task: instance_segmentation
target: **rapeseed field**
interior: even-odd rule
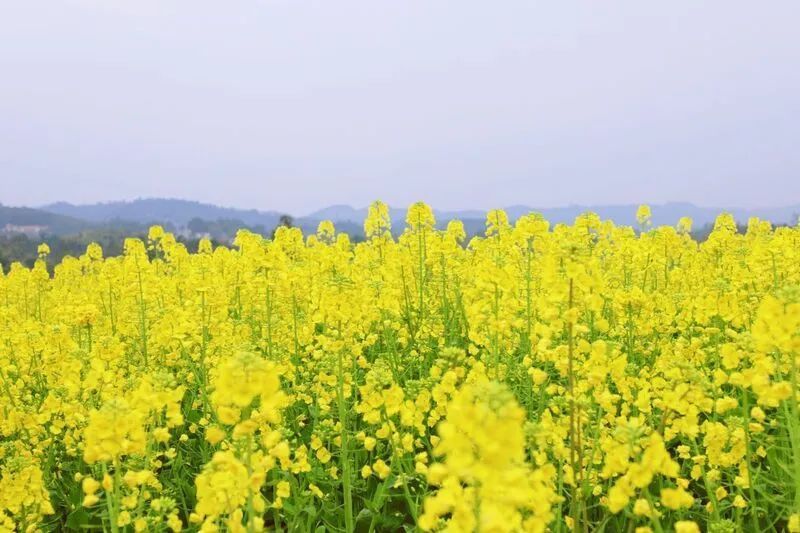
[[[721,214],[709,238],[700,244],[690,237],[691,221],[683,218],[676,227],[651,227],[648,207],[638,209],[639,228],[620,227],[587,212],[570,225],[554,225],[532,213],[511,224],[503,210],[488,213],[485,234],[466,241],[463,225],[455,220],[438,230],[431,208],[421,203],[410,206],[402,236],[392,237],[388,206],[375,202],[364,225],[367,241],[355,243],[324,221],[314,236],[283,226],[269,239],[241,230],[231,248],[203,241],[193,254],[160,227],[152,227],[147,240],[127,239],[123,256],[104,258],[102,248],[91,244],[83,255],[48,267],[46,245],[32,270],[12,264],[0,278],[0,531],[355,531],[542,532],[592,531],[669,532],[800,531],[800,227],[779,227],[754,218],[740,234],[732,217]]]

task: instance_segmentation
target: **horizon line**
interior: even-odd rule
[[[577,208],[616,208],[631,207],[635,208],[641,205],[647,205],[652,208],[674,205],[684,205],[702,209],[716,210],[721,212],[728,211],[752,211],[764,209],[787,209],[800,208],[800,202],[777,205],[744,207],[740,206],[724,206],[702,205],[686,200],[670,200],[661,202],[619,203],[605,203],[593,204],[573,203],[550,206],[536,206],[524,203],[518,203],[497,207],[482,208],[470,207],[448,208],[438,208],[432,203],[421,200],[436,211],[448,213],[454,213],[466,211],[477,211],[485,213],[493,209],[499,209],[508,210],[514,208],[525,208],[532,211]],[[125,204],[131,204],[140,201],[150,201],[155,200],[187,202],[224,209],[288,215],[298,218],[306,218],[324,210],[338,207],[352,209],[356,211],[368,209],[370,204],[359,207],[343,203],[332,203],[312,210],[304,214],[298,214],[272,208],[266,208],[247,207],[219,204],[213,202],[179,197],[139,196],[131,199],[106,200],[93,202],[75,203],[64,200],[35,205],[11,205],[0,203],[8,207],[27,208],[44,210],[48,207],[59,204],[65,204],[77,207],[86,207],[102,205]],[[409,207],[400,207],[384,201],[392,209],[402,210]]]

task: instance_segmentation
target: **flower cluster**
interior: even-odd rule
[[[548,464],[532,469],[526,460],[524,423],[525,413],[507,387],[496,382],[468,383],[456,393],[449,406],[447,420],[439,426],[439,440],[433,453],[438,457],[444,457],[444,461],[431,465],[427,475],[429,483],[441,487],[425,500],[425,513],[420,517],[419,524],[423,530],[444,528],[448,531],[509,531],[544,531],[553,517],[551,506],[558,498],[554,489],[555,468]]]

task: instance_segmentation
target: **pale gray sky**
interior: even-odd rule
[[[54,201],[89,202],[151,196],[180,197],[228,205],[304,213],[335,202],[363,206],[377,197],[398,206],[421,198],[441,208],[482,208],[521,203],[536,206],[686,200],[714,206],[764,206],[800,203],[800,3],[796,0],[543,1],[393,0],[284,0],[6,0],[0,3],[0,203],[36,205]]]

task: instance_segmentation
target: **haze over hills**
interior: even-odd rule
[[[164,224],[187,235],[209,232],[222,240],[232,236],[237,227],[249,227],[266,234],[281,223],[282,214],[276,211],[264,211],[226,207],[186,200],[152,198],[126,201],[79,205],[62,202],[36,208],[0,206],[0,232],[9,233],[18,232],[66,235],[99,228],[138,229],[154,223]],[[743,225],[753,215],[777,224],[795,224],[800,214],[800,204],[773,208],[722,208],[700,207],[690,203],[676,202],[651,206],[654,225],[674,225],[683,216],[692,217],[696,230],[712,223],[720,212],[729,212]],[[579,214],[591,211],[620,225],[636,225],[635,213],[638,205],[576,205],[554,208],[538,208],[521,205],[505,207],[507,214],[512,222],[522,215],[532,212],[539,212],[552,223],[571,223]],[[362,233],[362,224],[367,215],[368,207],[356,208],[345,205],[333,205],[303,216],[293,218],[292,223],[307,233],[314,232],[320,220],[332,220],[340,231],[359,237]],[[441,227],[454,218],[463,221],[468,234],[476,234],[483,231],[486,211],[477,210],[448,211],[435,210],[438,223]],[[397,234],[404,228],[406,208],[390,208],[393,229]],[[210,226],[216,230],[198,229]]]
[[[776,224],[795,223],[800,212],[800,204],[785,207],[769,208],[726,208],[700,207],[687,202],[674,202],[665,204],[651,205],[653,225],[675,225],[681,217],[687,216],[693,219],[696,228],[712,223],[721,212],[729,212],[741,223],[746,223],[749,218],[753,216],[768,220]],[[574,205],[552,208],[539,208],[522,205],[509,206],[504,208],[511,221],[531,212],[540,213],[552,223],[571,223],[579,214],[591,211],[596,213],[603,219],[610,219],[621,225],[636,225],[636,212],[639,205]],[[344,205],[335,205],[314,212],[302,218],[309,220],[319,220],[346,221],[360,224],[367,215],[368,208],[355,208]],[[441,211],[435,210],[437,221],[443,223],[453,219],[468,221],[478,220],[483,224],[486,210]],[[406,209],[389,208],[393,226],[404,225]]]
[[[0,204],[0,232],[12,233],[14,229],[20,230],[25,229],[32,232],[38,232],[38,228],[46,228],[50,233],[63,234],[73,233],[86,229],[90,224],[85,220],[44,210],[27,207],[11,207]]]
[[[79,205],[61,202],[36,208],[0,206],[0,267],[19,261],[29,266],[35,261],[38,242],[46,242],[52,250],[51,259],[56,263],[67,255],[81,255],[89,242],[99,242],[108,255],[121,254],[124,238],[132,236],[144,237],[150,225],[161,224],[194,250],[200,238],[209,237],[218,243],[230,243],[239,229],[244,228],[269,237],[277,226],[287,223],[300,228],[307,235],[315,232],[320,221],[332,220],[339,232],[347,233],[356,241],[363,239],[363,222],[369,209],[336,204],[299,217],[291,217],[278,212],[217,206],[212,204],[178,199],[151,198],[126,201]],[[705,239],[715,218],[723,211],[730,212],[742,226],[753,215],[777,224],[797,224],[800,204],[780,208],[738,209],[699,207],[690,203],[651,204],[654,225],[674,225],[684,215],[694,220],[694,236],[699,240]],[[579,214],[592,211],[604,219],[610,219],[621,225],[635,226],[637,205],[621,205],[571,206],[539,209],[522,205],[509,206],[505,209],[512,223],[522,215],[538,211],[553,224],[573,222]],[[485,232],[485,211],[472,209],[455,211],[436,210],[437,225],[444,228],[451,219],[461,219],[469,237]],[[398,235],[404,231],[406,208],[390,208],[393,234]]]
[[[108,223],[114,221],[128,221],[142,224],[153,223],[169,223],[183,228],[193,219],[239,221],[248,226],[262,226],[272,228],[279,224],[282,213],[275,211],[264,211],[226,207],[186,200],[176,199],[149,198],[126,201],[76,205],[63,202],[42,206],[41,211],[91,223]],[[702,207],[686,202],[673,202],[651,206],[654,225],[674,225],[683,216],[691,217],[696,228],[712,223],[721,212],[730,212],[741,223],[745,223],[753,215],[777,224],[796,223],[800,210],[800,204],[783,207],[751,208],[726,208]],[[571,223],[579,214],[589,211],[597,213],[602,219],[610,219],[620,225],[635,225],[637,205],[574,205],[552,208],[541,208],[519,205],[504,207],[512,222],[522,215],[532,212],[539,212],[552,223]],[[332,220],[341,231],[358,232],[367,214],[368,207],[356,208],[346,205],[333,205],[293,219],[294,223],[304,229],[313,231],[320,220]],[[486,210],[469,210],[449,211],[435,210],[437,221],[443,225],[453,219],[463,220],[470,230],[473,226],[482,227]],[[406,208],[391,207],[390,214],[395,230],[404,226]]]
[[[60,202],[43,206],[39,209],[49,212],[73,217],[96,223],[105,223],[116,220],[121,220],[142,223],[159,222],[185,226],[194,218],[206,220],[237,219],[248,225],[262,225],[270,227],[276,225],[279,221],[281,213],[251,209],[242,209],[223,207],[211,204],[179,199],[148,198],[129,201],[117,201],[101,203],[76,205],[65,202]]]

